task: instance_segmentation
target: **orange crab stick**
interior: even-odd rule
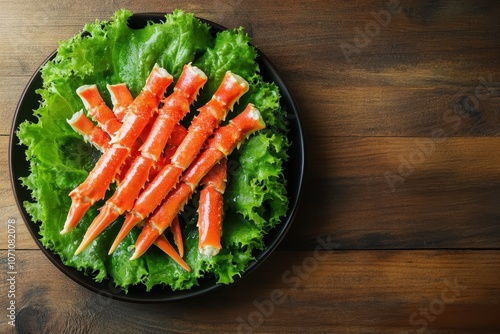
[[[259,111],[250,103],[243,112],[230,121],[228,125],[218,128],[211,139],[207,142],[207,148],[200,154],[189,168],[185,172],[180,183],[169,194],[163,203],[147,221],[144,226],[135,244],[135,251],[130,260],[138,258],[153,244],[157,237],[163,233],[168,228],[175,216],[179,213],[202,179],[209,171],[216,164],[222,159],[230,154],[236,146],[240,143],[248,136],[254,132],[264,128],[265,124]]]
[[[107,189],[113,180],[120,167],[128,156],[133,145],[156,109],[166,89],[173,82],[173,77],[165,70],[155,65],[148,78],[144,88],[129,107],[122,125],[111,142],[112,146],[104,152],[94,168],[83,183],[70,192],[72,203],[63,229],[61,235],[70,232],[78,223],[89,208],[97,201],[103,198]]]
[[[199,69],[190,65],[186,65],[176,85],[172,94],[164,100],[162,108],[158,111],[158,115],[152,127],[146,140],[140,149],[141,153],[133,162],[122,181],[118,186],[112,197],[107,201],[99,213],[95,218],[87,230],[82,241],[75,254],[78,254],[86,248],[101,232],[122,214],[132,208],[139,193],[146,183],[148,179],[151,167],[159,160],[161,155],[164,150],[168,140],[176,125],[189,111],[190,105],[194,100],[202,86],[206,83],[207,79],[206,75]]]
[[[213,167],[202,180],[201,183],[204,187],[200,192],[199,206],[198,211],[198,220],[197,224],[199,232],[199,240],[198,247],[200,254],[211,256],[218,254],[221,248],[221,238],[223,211],[223,195],[226,186],[227,166],[227,159],[223,158],[220,162]]]
[[[248,91],[249,87],[248,82],[241,77],[229,71],[228,71],[219,87],[209,102],[204,106],[200,108],[200,112],[192,121],[189,127],[187,135],[177,149],[171,160],[170,164],[166,165],[141,193],[137,199],[132,210],[126,214],[125,221],[111,248],[110,254],[130,231],[134,227],[156,209],[169,192],[178,182],[184,170],[186,170],[199,153],[203,146],[206,140],[218,126],[221,120],[225,119],[226,115],[240,97]]]

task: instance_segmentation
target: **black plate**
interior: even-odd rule
[[[30,233],[44,254],[65,274],[79,284],[95,292],[110,298],[131,302],[163,302],[183,299],[196,296],[226,285],[216,284],[215,279],[200,279],[200,285],[184,291],[173,291],[169,288],[162,288],[158,286],[147,292],[144,286],[138,286],[130,287],[127,295],[120,289],[115,288],[111,278],[99,283],[94,281],[91,277],[86,275],[74,268],[64,265],[58,255],[44,248],[39,240],[39,226],[33,222],[23,206],[22,202],[32,200],[30,191],[21,184],[18,178],[29,175],[29,164],[25,158],[26,146],[20,145],[15,133],[21,123],[26,120],[36,122],[36,118],[33,114],[33,110],[38,109],[40,97],[35,91],[42,86],[40,68],[33,76],[24,91],[18,104],[11,129],[9,154],[10,158],[10,176],[17,204]],[[290,128],[289,137],[292,143],[289,149],[290,160],[286,163],[284,172],[287,180],[287,188],[290,199],[290,204],[288,213],[284,220],[265,237],[266,249],[256,255],[256,260],[251,262],[240,278],[235,278],[235,282],[247,276],[251,272],[269,256],[281,241],[289,228],[295,216],[301,195],[305,168],[305,156],[303,132],[299,112],[295,102],[291,94],[284,84],[275,68],[264,54],[257,50],[259,55],[257,61],[261,69],[261,74],[266,81],[272,81],[276,83],[282,95],[282,106],[286,110]],[[133,28],[143,28],[148,21],[159,22],[165,20],[165,14],[134,14],[129,21],[129,26]],[[226,29],[215,23],[201,19],[212,27],[213,33]],[[40,67],[56,56],[54,51]]]

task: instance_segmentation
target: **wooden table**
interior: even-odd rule
[[[181,1],[95,1],[77,2],[0,0],[0,112],[0,146],[2,163],[0,176],[1,332],[38,333],[170,332],[201,333],[259,332],[308,333],[500,333],[500,120],[500,4],[496,1],[285,1],[214,0],[197,3]],[[141,305],[111,300],[80,287],[54,267],[38,248],[25,227],[13,197],[8,172],[9,132],[16,105],[31,75],[61,41],[78,33],[86,22],[108,18],[122,6],[137,12],[169,12],[178,7],[228,27],[243,26],[253,38],[253,42],[272,60],[295,97],[301,110],[307,143],[307,182],[297,218],[278,250],[251,275],[240,282],[197,299],[157,305]],[[8,227],[15,220],[16,265],[15,286],[16,328],[7,324],[9,312]]]

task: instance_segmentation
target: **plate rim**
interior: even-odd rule
[[[299,153],[298,166],[288,165],[289,161],[285,162],[285,168],[291,168],[298,177],[295,183],[297,187],[292,195],[288,194],[290,200],[288,212],[283,221],[274,227],[265,236],[276,235],[263,251],[259,251],[254,260],[250,262],[242,273],[234,278],[234,282],[230,284],[215,283],[215,279],[199,279],[199,284],[187,290],[173,290],[169,287],[156,286],[146,292],[144,284],[140,286],[142,290],[131,294],[120,293],[121,289],[114,288],[112,277],[107,276],[102,282],[98,282],[93,279],[92,274],[88,275],[82,271],[64,264],[58,254],[44,247],[41,242],[39,232],[40,226],[32,220],[22,203],[18,188],[22,188],[31,197],[31,192],[22,185],[14,169],[15,161],[19,158],[13,155],[21,153],[23,162],[27,162],[25,156],[26,146],[19,143],[16,133],[20,124],[31,117],[35,120],[34,109],[30,110],[27,115],[22,116],[23,107],[29,94],[38,95],[35,90],[42,87],[38,84],[43,83],[40,71],[45,64],[55,57],[57,49],[44,60],[31,77],[25,87],[17,104],[11,127],[9,142],[9,174],[13,193],[16,203],[26,227],[39,248],[45,255],[58,269],[75,282],[89,290],[109,298],[126,302],[141,303],[161,303],[187,299],[206,294],[222,287],[229,287],[236,284],[251,273],[266,259],[271,255],[284,238],[296,216],[302,196],[306,169],[306,156],[304,132],[299,108],[292,94],[281,78],[275,66],[261,50],[250,43],[255,49],[257,53],[256,61],[259,65],[262,77],[262,71],[267,72],[266,76],[271,76],[273,81],[278,87],[281,94],[281,102],[282,107],[286,104],[289,123],[294,130],[297,141],[291,143],[295,149]],[[161,22],[168,13],[145,12],[147,13],[133,13],[129,20]],[[229,29],[210,20],[195,16],[201,21],[209,25],[213,33]],[[146,297],[134,296],[139,293],[145,294]],[[159,290],[160,296],[156,295],[154,290]],[[35,101],[34,105],[39,105],[39,101]],[[131,285],[130,290],[137,287]],[[15,150],[18,145],[21,149]]]

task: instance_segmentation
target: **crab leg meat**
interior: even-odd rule
[[[80,110],[73,115],[72,118],[67,120],[70,126],[79,134],[83,137],[86,142],[89,142],[95,147],[102,152],[108,149],[111,145],[109,144],[110,138],[109,134],[105,132],[102,128],[98,127]]]
[[[93,115],[97,118],[98,124],[108,124],[106,129],[100,126],[96,126],[81,110],[75,113],[71,119],[67,120],[71,127],[78,133],[84,137],[84,139],[92,144],[99,150],[103,152],[111,146],[109,143],[113,134],[120,126],[125,112],[127,108],[133,101],[133,97],[125,84],[106,85],[110,93],[113,105],[113,112],[116,118],[115,120],[109,109],[104,103],[100,95],[96,90],[96,86],[81,86],[77,91],[85,106],[89,108],[89,114]],[[95,107],[90,107],[92,103]]]
[[[245,138],[254,132],[264,128],[265,124],[259,111],[250,103],[243,112],[230,121],[228,125],[221,127],[215,131],[214,136],[207,142],[207,147],[196,159],[193,163],[186,171],[176,188],[170,192],[165,200],[158,208],[153,215],[148,218],[135,244],[135,251],[130,260],[140,257],[169,226],[174,218],[182,209],[204,176],[222,159],[228,156],[238,144],[242,142]]]
[[[118,121],[122,122],[125,115],[127,111],[128,106],[133,102],[133,97],[130,91],[127,86],[123,82],[118,84],[110,85],[108,83],[107,88],[110,95],[113,106],[113,112],[115,116]]]
[[[101,117],[98,117],[101,123],[111,124],[111,126],[106,127],[109,135],[113,135],[113,134],[121,124],[122,121],[128,107],[133,101],[133,97],[125,83],[119,83],[121,84],[107,85],[107,88],[110,94],[113,106],[114,120],[112,114],[107,106],[103,104],[102,98],[98,98],[98,102],[103,112],[101,113]],[[137,156],[136,152],[140,146],[136,143],[132,148],[132,152],[121,167],[118,173],[117,173],[115,181],[120,182],[131,164],[133,157]],[[85,100],[89,95],[92,92],[99,97],[98,93],[95,92],[95,85],[93,85],[94,90],[84,89],[80,88],[80,96],[86,105],[89,105],[91,101]],[[99,133],[106,132],[101,126],[96,126],[94,132]],[[73,128],[78,131],[78,130],[74,128],[81,124],[72,124]],[[109,148],[110,145],[108,144],[106,148]],[[82,86],[86,88],[91,86]],[[96,143],[93,143],[96,148]],[[104,112],[105,117],[102,116]]]
[[[108,107],[103,99],[100,94],[96,85],[84,85],[78,88],[76,92],[81,99],[85,107],[88,111],[91,117],[98,122],[98,123],[108,134],[113,135],[116,133],[121,126],[121,124],[116,117],[112,110]]]
[[[83,137],[85,141],[89,142],[100,151],[103,152],[111,147],[110,141],[111,137],[100,127],[95,125],[82,111],[78,111],[69,119],[67,121],[72,128]],[[129,169],[134,158],[138,156],[138,152],[140,145],[137,141],[133,146],[129,155],[120,168],[119,171],[115,177],[115,181],[119,183],[123,179],[125,172]],[[157,163],[162,166],[164,165],[163,161]]]
[[[77,132],[83,136],[85,140],[89,141],[97,148],[103,152],[110,147],[109,142],[110,136],[101,128],[96,126],[81,110],[73,115],[68,122],[73,128]],[[177,254],[164,235],[162,235],[155,241],[155,245],[171,257],[182,267],[186,270],[190,271],[189,267],[182,259],[184,251],[183,247],[182,238],[178,217],[172,223],[171,229],[174,239],[179,251]],[[176,124],[168,141],[166,150],[163,157],[152,167],[159,168],[161,161],[164,165],[168,161],[175,151],[175,149],[186,135],[187,131],[182,125]],[[150,178],[153,172],[154,171],[150,171]]]
[[[198,247],[200,254],[211,256],[217,255],[222,247],[220,242],[222,226],[223,206],[223,194],[225,190],[227,169],[227,159],[224,158],[209,171],[206,176],[202,179],[201,183],[204,187],[200,192],[199,206],[198,211],[199,215],[197,224],[199,232],[199,240]]]
[[[151,167],[149,174],[148,180],[152,180],[161,170],[165,166],[170,163],[171,158],[175,152],[179,144],[187,134],[187,129],[180,124],[176,124],[173,129],[169,139],[168,140],[165,149],[160,157]]]
[[[84,140],[89,142],[102,152],[103,152],[112,146],[109,144],[110,136],[101,128],[97,126],[81,111],[74,113],[71,119],[67,120],[71,127],[84,138]],[[151,168],[148,179],[153,179],[166,164],[170,163],[170,159],[175,152],[176,149],[180,144],[187,133],[187,129],[180,124],[176,124],[168,141],[165,150],[159,160],[155,162]],[[124,170],[123,174],[129,169],[133,160],[131,157],[138,157],[133,151],[124,164],[123,164],[117,177],[117,181],[121,181],[124,175],[120,174]],[[132,150],[138,151],[138,148],[135,144]]]
[[[175,216],[172,222],[171,227],[170,229],[173,235],[174,241],[178,249],[179,254],[182,258],[184,255],[184,248],[183,244],[182,233],[180,225],[179,217]]]
[[[101,232],[122,214],[132,208],[139,193],[146,183],[152,166],[160,157],[175,126],[188,112],[201,87],[206,83],[207,79],[206,75],[199,69],[190,65],[186,65],[183,72],[176,85],[172,94],[164,100],[164,104],[162,108],[158,110],[158,115],[154,124],[152,127],[146,140],[140,149],[141,154],[133,161],[130,168],[112,196],[105,204],[98,215],[95,218],[87,230],[83,239],[75,254],[78,254],[86,248]]]
[[[63,229],[61,235],[70,232],[78,223],[89,208],[98,200],[103,198],[107,189],[113,180],[120,167],[130,153],[131,148],[146,125],[153,112],[155,112],[162,97],[166,89],[173,81],[173,77],[165,70],[155,65],[148,78],[144,88],[129,107],[121,126],[111,141],[112,146],[102,154],[96,165],[82,184],[70,192],[72,203]]]
[[[222,82],[210,101],[204,106],[200,108],[200,112],[192,121],[189,127],[187,135],[177,149],[171,160],[171,163],[163,168],[159,173],[147,186],[141,193],[137,199],[132,210],[127,213],[124,223],[110,250],[111,253],[135,225],[146,218],[158,206],[180,179],[182,172],[186,170],[199,153],[202,148],[205,141],[219,125],[220,121],[224,119],[235,103],[242,95],[248,91],[248,82],[241,77],[229,71],[225,75]]]
[[[180,124],[175,124],[174,129],[173,129],[164,151],[159,157],[157,161],[154,161],[150,169],[148,179],[149,180],[153,179],[165,165],[169,163],[171,157],[175,151],[179,144],[177,143],[184,138],[188,130]],[[125,162],[121,167],[116,177],[118,184],[123,180],[126,174],[130,168],[134,160],[138,158],[141,154],[140,150],[141,146],[138,140],[132,148],[132,152],[127,158]],[[145,135],[146,130],[144,130],[141,136]]]
[[[173,259],[184,269],[189,272],[192,270],[190,268],[186,263],[182,258],[182,255],[179,255],[172,246],[164,235],[160,235],[155,241],[154,244]]]

